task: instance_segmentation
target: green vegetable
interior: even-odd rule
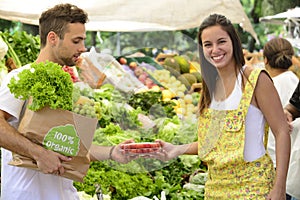
[[[35,111],[39,110],[46,106],[48,106],[53,109],[72,110],[73,102],[72,103],[73,84],[70,75],[66,72],[63,71],[61,66],[55,63],[46,61],[48,62],[42,63],[32,63],[29,69],[25,69],[18,74],[18,77],[13,77],[8,85],[9,88],[12,94],[14,94],[16,98],[21,98],[19,99],[26,100],[32,97],[32,103],[28,104],[28,109]]]
[[[6,44],[7,44],[8,48],[7,54],[6,57],[11,58],[13,59],[17,67],[20,67],[21,66],[21,62],[20,62],[19,58],[15,52],[12,46],[9,42],[8,40],[2,32],[0,32],[0,39],[1,37]]]
[[[143,194],[146,196],[150,196],[152,191],[155,186],[152,179],[148,175],[147,173],[133,174],[118,171],[114,169],[109,166],[104,162],[92,162],[89,170],[87,174],[84,178],[84,183],[75,182],[74,184],[76,188],[80,191],[84,190],[87,194],[94,195],[95,193],[95,185],[96,183],[101,185],[104,194],[109,194],[112,198],[112,200],[129,199]]]
[[[147,92],[142,92],[133,94],[130,98],[128,102],[129,105],[136,109],[139,107],[147,114],[149,114],[155,118],[164,117],[164,116],[172,118],[172,117],[176,115],[176,114],[173,107],[176,104],[172,101],[162,101],[162,93],[161,91],[155,92],[157,91],[145,91]]]
[[[196,175],[192,176],[191,181],[191,183],[201,185],[205,185],[205,183],[207,180],[207,173],[205,172],[202,172],[198,173]]]
[[[19,67],[28,63],[34,62],[36,59],[40,50],[40,41],[39,36],[34,36],[25,32],[26,31],[17,31],[13,33],[11,33],[7,31],[3,32],[0,32],[0,37],[2,37],[6,43],[8,45],[9,49],[7,53],[6,58],[12,58],[17,67]]]
[[[143,112],[139,108],[135,109],[132,109],[132,110],[126,107],[127,104],[114,104],[116,105],[112,107],[111,113],[113,120],[113,122],[118,123],[123,130],[132,129],[134,130],[142,126],[141,122],[138,119],[138,114]]]

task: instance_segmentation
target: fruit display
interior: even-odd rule
[[[158,61],[148,57],[124,57],[124,56],[117,58],[117,59],[124,69],[130,74],[135,77],[149,89],[153,91],[162,91],[162,97],[163,101],[172,101],[175,105],[173,108],[178,115],[184,118],[192,118],[196,117],[197,109],[197,105],[193,104],[192,96],[191,94],[195,91],[190,91],[193,89],[192,85],[197,83],[201,83],[202,79],[200,71],[200,65],[195,58],[191,52],[190,54],[186,55],[179,55],[175,54],[171,55],[160,55],[159,62]]]
[[[183,83],[186,87],[186,88],[190,89],[192,85],[192,84],[197,83],[197,77],[194,75],[190,73],[184,73],[182,74],[176,78]]]
[[[170,71],[164,69],[162,70],[157,70],[152,72],[151,75],[158,81],[169,91],[173,94],[170,98],[169,100],[173,98],[174,97],[178,96],[180,97],[187,89],[177,78],[171,75]]]
[[[122,64],[123,69],[130,74],[135,77],[144,85],[149,89],[157,87],[164,87],[160,84],[161,83],[154,78],[149,72],[155,71],[158,69],[157,68],[150,64],[143,61],[140,63],[136,62],[138,61],[131,58],[120,57],[119,60],[120,64]],[[128,66],[127,64],[128,62]]]
[[[180,70],[181,74],[185,73],[189,73],[190,69],[190,65],[188,61],[188,58],[184,56],[176,55],[178,56],[174,56],[174,60],[179,64],[180,68]]]

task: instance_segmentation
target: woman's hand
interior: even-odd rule
[[[179,147],[178,145],[174,145],[170,143],[160,140],[156,140],[160,145],[161,146],[161,150],[154,152],[149,155],[150,158],[154,158],[163,161],[168,161],[179,156],[180,154]]]
[[[269,194],[266,199],[269,200],[286,200],[286,194],[285,187],[276,187],[276,185],[275,185]]]

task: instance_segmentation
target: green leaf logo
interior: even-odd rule
[[[42,144],[43,144],[45,148],[62,154],[68,156],[76,156],[79,150],[80,140],[80,139],[77,134],[76,130],[74,126],[70,124],[68,124],[64,126],[58,126],[54,127],[48,131],[48,132],[45,136]]]

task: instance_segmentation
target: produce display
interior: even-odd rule
[[[94,183],[102,184],[102,189],[104,194],[110,194],[112,199],[128,199],[138,196],[160,196],[161,191],[165,191],[168,187],[167,197],[171,198],[180,195],[192,197],[199,199],[203,198],[203,191],[197,194],[194,190],[187,188],[183,188],[184,180],[179,174],[190,174],[202,167],[199,160],[196,156],[191,160],[181,157],[175,160],[168,162],[157,161],[142,157],[153,150],[160,150],[160,148],[147,148],[148,144],[157,145],[154,141],[157,139],[162,139],[177,144],[182,144],[197,140],[196,114],[199,97],[199,92],[194,92],[189,90],[174,76],[170,78],[170,72],[152,58],[143,58],[131,58],[123,57],[118,59],[125,72],[140,81],[145,87],[139,90],[131,89],[125,90],[120,88],[111,81],[110,82],[104,81],[103,85],[98,89],[90,90],[87,96],[94,101],[94,105],[97,105],[99,128],[96,130],[93,142],[96,144],[109,146],[118,144],[127,139],[134,139],[136,143],[124,147],[123,151],[128,154],[140,157],[140,158],[129,163],[121,165],[111,161],[92,164],[84,183],[74,183],[79,191],[83,190],[88,194],[93,195],[95,191]],[[114,182],[113,174],[117,174],[126,180],[126,190],[123,183]],[[152,83],[147,85],[145,77],[139,78],[135,75],[141,75],[144,74],[152,80]],[[143,183],[150,182],[158,186],[151,188]],[[170,167],[169,171],[175,171],[173,176],[169,175],[171,172],[164,173]],[[105,65],[101,64],[104,74],[105,72]],[[155,76],[160,73],[169,75],[169,76],[164,75],[160,76]],[[114,188],[116,194],[107,188]],[[173,168],[175,165],[180,171],[180,173]],[[164,180],[161,180],[162,176],[162,171],[165,176]],[[106,175],[98,174],[104,170]],[[177,85],[173,86],[171,81]],[[145,59],[149,62],[145,64]],[[171,183],[175,181],[175,186]],[[94,63],[95,67],[99,64]],[[140,181],[136,180],[137,176]]]
[[[6,44],[7,44],[8,48],[7,54],[5,56],[6,66],[8,67],[8,71],[14,69],[32,62],[37,58],[40,48],[40,41],[38,36],[34,36],[29,34],[24,31],[18,32],[20,31],[17,31],[13,33],[5,32],[0,32],[0,39],[1,37]]]
[[[184,144],[197,140],[197,114],[202,80],[197,53],[189,52],[178,54],[160,54],[155,58],[147,56],[123,56],[115,57],[102,53],[98,53],[92,47],[89,52],[83,53],[80,62],[75,66],[59,66],[53,63],[39,64],[32,64],[32,70],[46,78],[29,79],[29,70],[22,73],[22,81],[12,80],[9,86],[15,95],[26,99],[30,97],[34,100],[29,105],[32,110],[38,110],[45,105],[70,111],[90,119],[96,119],[97,126],[92,139],[94,144],[109,146],[116,145],[127,139],[134,139],[135,143],[123,145],[121,150],[126,154],[139,157],[127,164],[120,164],[113,161],[92,162],[82,182],[75,180],[74,184],[80,195],[80,199],[96,199],[97,187],[94,185],[101,185],[102,192],[105,199],[133,199],[141,197],[151,199],[199,199],[203,199],[204,187],[207,176],[206,167],[197,156],[181,156],[168,162],[164,162],[147,158],[146,154],[162,150],[158,143],[154,143],[157,138],[176,144]],[[38,37],[34,37],[23,32],[16,32],[12,34],[5,32],[0,32],[0,83],[7,73],[13,69],[34,61],[39,51],[39,42]],[[300,59],[293,57],[293,65],[290,69],[299,76]],[[59,82],[53,85],[45,84],[58,77]],[[253,64],[254,59],[246,59]],[[259,54],[250,54],[254,56],[262,56]],[[62,98],[56,98],[58,94]]]

